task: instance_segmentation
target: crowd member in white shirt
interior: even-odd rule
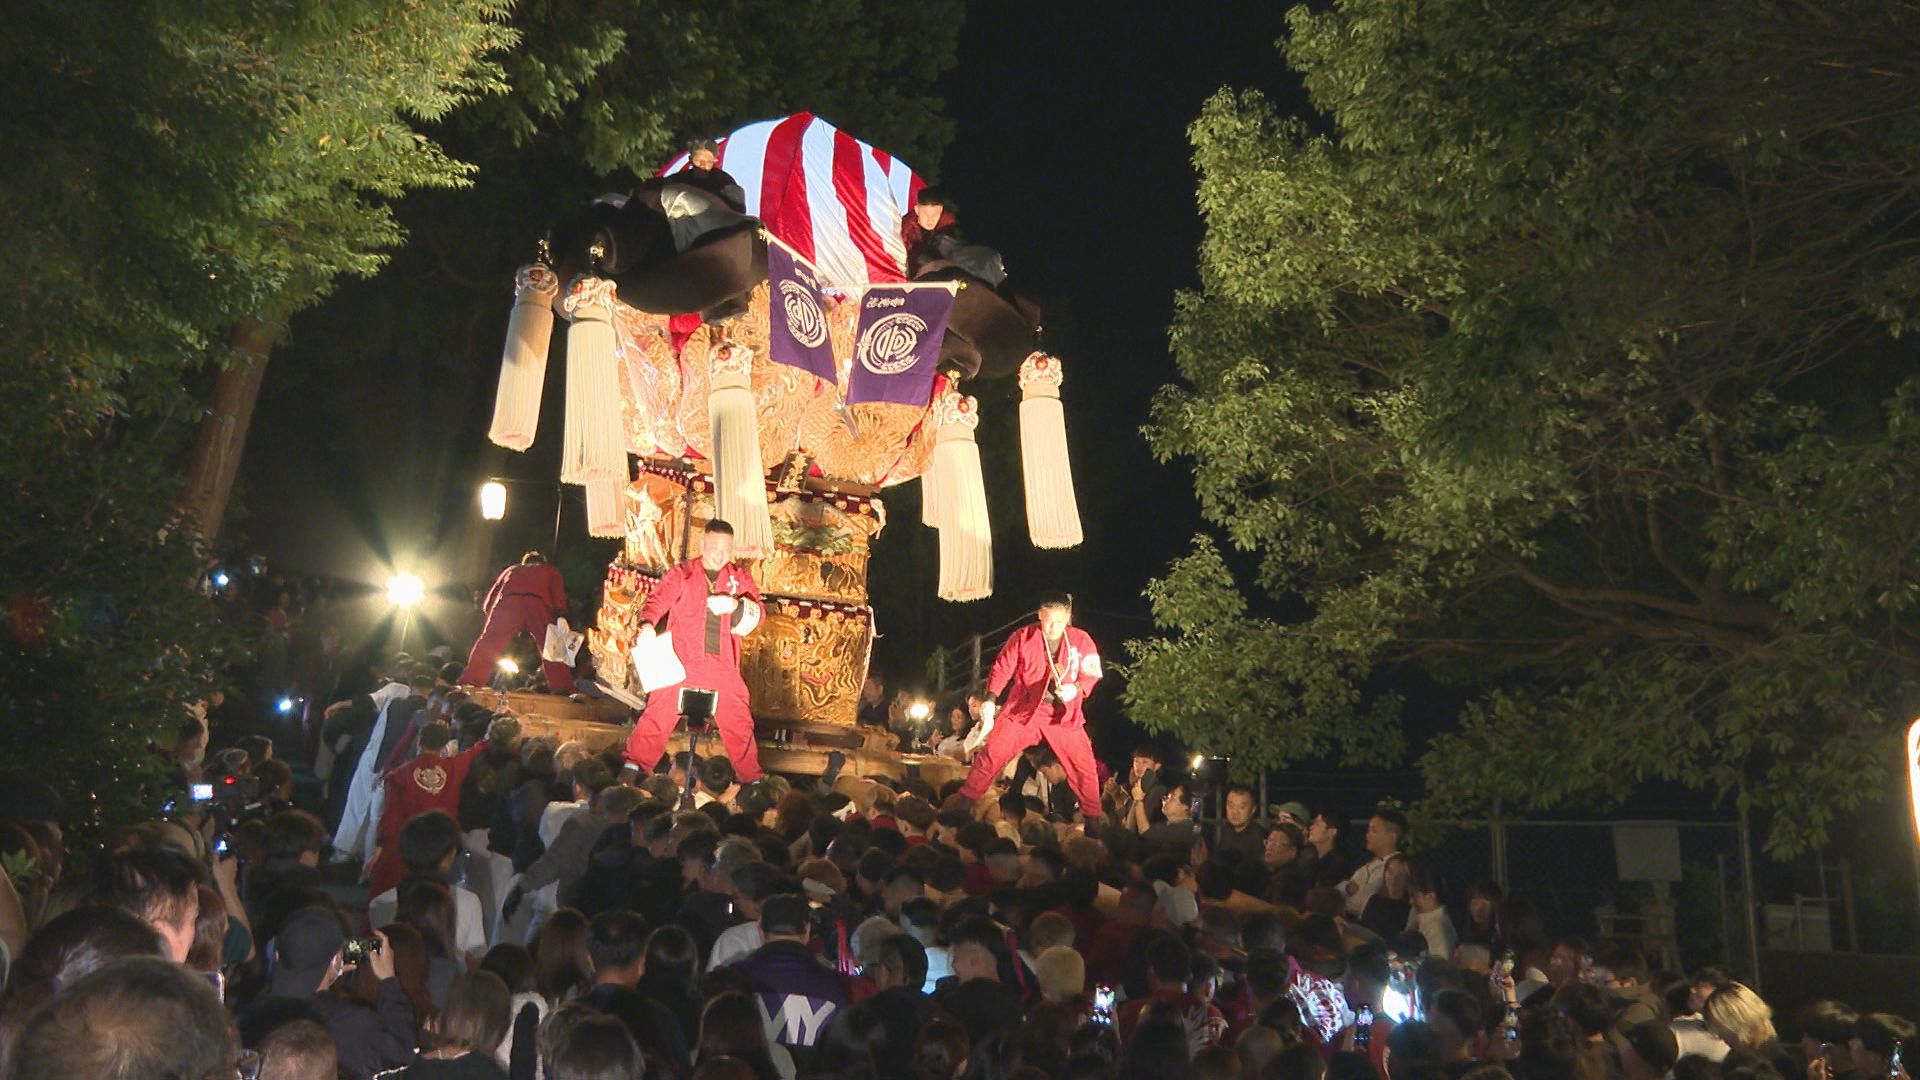
[[[1453,956],[1458,942],[1458,934],[1441,898],[1444,885],[1438,874],[1424,867],[1415,866],[1411,877],[1409,894],[1411,907],[1407,929],[1419,932],[1427,941],[1428,955],[1445,958]]]
[[[764,862],[748,862],[733,868],[727,876],[729,890],[738,916],[746,920],[723,931],[717,936],[708,961],[708,970],[721,967],[743,958],[757,949],[764,943],[759,924],[760,904],[764,899],[785,887],[781,873],[776,867]]]
[[[364,862],[372,844],[374,823],[377,819],[376,795],[379,789],[377,763],[385,738],[390,708],[393,704],[410,697],[411,687],[404,681],[390,680],[370,695],[376,719],[367,744],[355,762],[341,763],[351,770],[343,780],[348,786],[345,810],[336,830],[333,844],[335,861]]]
[[[1380,807],[1369,820],[1365,841],[1370,860],[1348,878],[1343,887],[1346,898],[1346,910],[1349,918],[1358,918],[1370,898],[1379,891],[1384,881],[1388,859],[1398,852],[1408,826],[1404,814],[1389,807]]]
[[[457,822],[443,811],[429,811],[412,819],[402,826],[397,839],[401,856],[410,876],[424,876],[447,884],[454,906],[454,946],[460,956],[450,957],[463,968],[477,968],[487,949],[486,920],[478,896],[471,890],[452,883],[453,869],[460,854],[462,835]],[[398,887],[372,898],[368,906],[369,925],[378,927],[393,922],[398,908]]]

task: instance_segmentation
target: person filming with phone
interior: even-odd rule
[[[330,907],[306,907],[290,915],[269,948],[273,964],[269,995],[243,1011],[239,1023],[243,1044],[252,1045],[283,1024],[302,1019],[317,1020],[334,1040],[342,1075],[365,1077],[412,1062],[415,1053],[416,1029],[414,1008],[395,971],[394,955],[384,934],[377,931],[370,939],[348,939],[342,915]],[[335,988],[346,973],[364,964],[378,981],[377,1002],[371,1007]]]

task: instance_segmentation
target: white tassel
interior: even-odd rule
[[[940,513],[943,498],[939,487],[941,475],[938,465],[938,457],[937,452],[921,476],[922,525],[937,529],[941,526]],[[928,422],[930,432],[931,418]]]
[[[1022,362],[1018,378],[1021,389],[1020,424],[1024,489],[1031,542],[1037,548],[1072,548],[1084,541],[1071,472],[1062,405],[1059,396],[1063,373],[1058,359],[1036,351]]]
[[[537,263],[520,268],[515,277],[515,301],[510,317],[489,439],[499,446],[525,452],[535,441],[554,319],[552,303],[558,291],[557,277],[549,267]]]
[[[940,476],[933,489],[938,498],[937,518],[940,522],[940,562],[938,596],[957,603],[990,597],[993,587],[992,538],[975,430],[978,424],[977,401],[950,388],[934,402],[929,419],[935,424],[933,468]]]
[[[623,483],[606,480],[591,480],[585,486],[585,494],[588,532],[589,536],[599,538],[622,538],[625,534],[621,500]]]
[[[621,403],[615,354],[615,333],[612,324],[614,281],[583,276],[573,282],[564,306],[572,320],[567,337],[567,392],[561,473],[561,482],[583,485],[596,480],[625,482],[628,472],[621,423]]]
[[[751,388],[752,350],[740,345],[724,345],[711,351],[708,410],[713,461],[717,516],[734,526],[734,548],[740,555],[752,557],[772,552],[773,545],[766,491],[766,471],[762,461],[756,407]]]

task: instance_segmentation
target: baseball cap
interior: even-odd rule
[[[275,967],[271,983],[271,993],[275,996],[310,998],[317,993],[320,982],[344,944],[346,937],[338,916],[327,908],[310,907],[299,910],[289,917],[274,940]]]
[[[1296,801],[1289,801],[1276,806],[1274,812],[1276,817],[1281,816],[1290,817],[1297,823],[1304,827],[1312,822],[1314,816],[1311,810],[1303,803]]]

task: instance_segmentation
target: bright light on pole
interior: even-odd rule
[[[498,521],[503,519],[506,507],[507,491],[504,484],[495,480],[489,480],[481,486],[479,493],[482,518],[489,521]]]
[[[387,598],[392,605],[409,610],[420,603],[424,598],[424,583],[418,576],[410,572],[400,572],[388,578],[386,585]]]
[[[1916,720],[1909,728],[1906,739],[1906,758],[1908,767],[1909,785],[1917,838],[1920,837],[1920,720]]]
[[[926,720],[931,714],[931,705],[923,700],[917,700],[909,705],[907,712],[908,718],[917,723]]]

